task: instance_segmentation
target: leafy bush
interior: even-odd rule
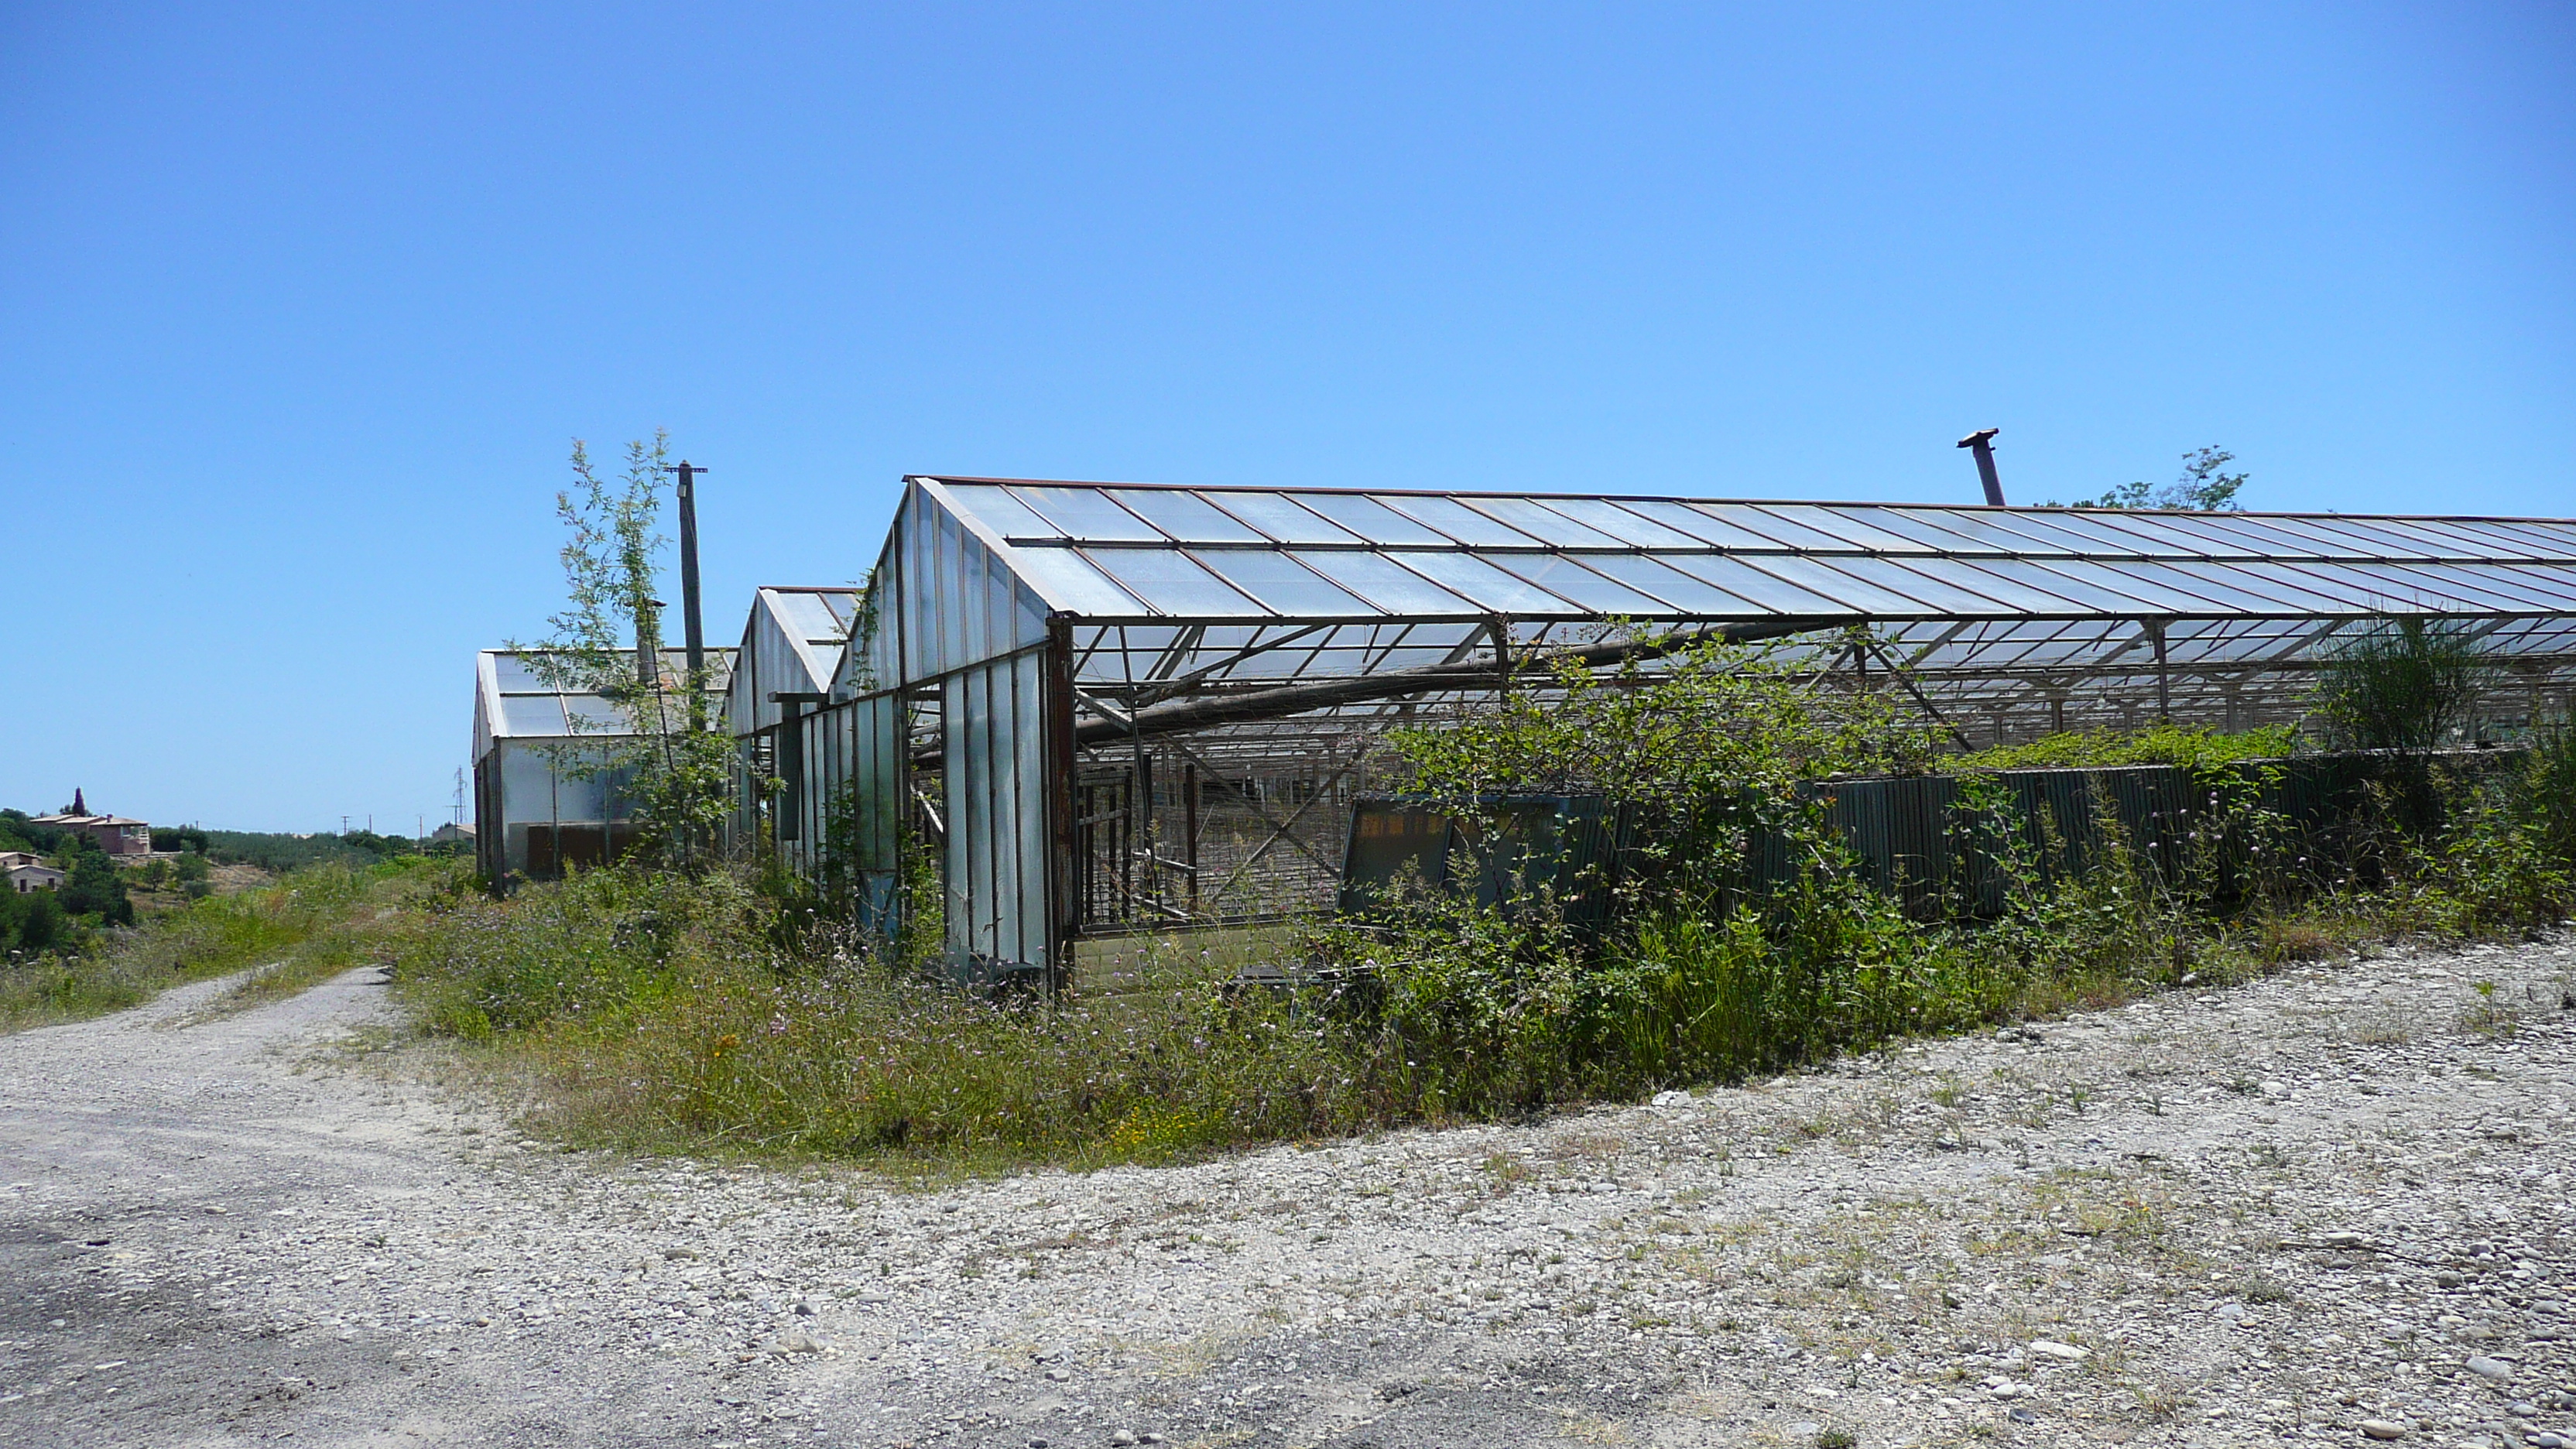
[[[2576,709],[2553,720],[2538,721],[2528,748],[2524,770],[2513,795],[2519,815],[2530,828],[2535,845],[2548,859],[2576,863]]]
[[[2345,749],[2425,751],[2440,747],[2460,728],[2490,669],[2465,626],[2455,620],[2407,616],[2378,619],[2338,642],[2327,656],[2318,687],[2317,710],[2333,743]]]
[[[2161,723],[2137,730],[2100,729],[2053,734],[2025,744],[1993,747],[1940,760],[1943,770],[1997,770],[2116,767],[2125,765],[2166,764],[2201,772],[2245,760],[2284,758],[2296,748],[2296,729],[2287,725],[2267,726],[2236,733]]]
[[[0,887],[0,953],[15,953],[21,956],[46,954],[71,946],[76,926],[66,918],[55,890],[20,892]]]

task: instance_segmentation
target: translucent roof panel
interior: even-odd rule
[[[1630,540],[1589,526],[1560,510],[1552,509],[1535,500],[1515,498],[1480,498],[1468,506],[1550,546],[1589,549],[1597,548],[1616,549],[1627,546]]]
[[[1677,605],[1612,575],[1626,555],[1574,554],[1504,554],[1491,562],[1592,614],[1651,617],[1676,613]],[[1602,568],[1589,566],[1595,559],[1602,561]]]
[[[1769,517],[1797,525],[1814,537],[1830,540],[1832,549],[1904,553],[1921,551],[1917,540],[1876,528],[1856,510],[1832,510],[1819,505],[1774,504],[1761,510]]]
[[[1773,615],[1849,615],[1852,608],[1839,599],[1802,588],[1769,571],[1752,560],[1719,553],[1661,554],[1655,556],[1668,567],[1690,574],[1731,595],[1747,600],[1753,605],[1750,617]]]
[[[1188,554],[1177,549],[1099,547],[1085,554],[1099,570],[1162,615],[1179,617],[1232,616],[1270,612],[1222,580]]]
[[[838,642],[846,638],[857,595],[854,589],[772,589],[763,591],[770,595],[783,622],[791,626],[796,637],[815,644]]]
[[[553,692],[555,688],[528,660],[517,654],[495,653],[492,658],[497,688],[504,693],[537,692]]]
[[[1395,615],[1461,615],[1481,612],[1475,604],[1411,571],[1390,556],[1362,551],[1318,551],[1313,556],[1315,566],[1324,570],[1387,613]]]
[[[1069,548],[1027,548],[1015,550],[1011,563],[1047,598],[1080,614],[1103,616],[1125,616],[1146,612],[1143,604],[1082,555]]]
[[[918,480],[996,544],[997,559],[1057,611],[1114,622],[1398,618],[1653,619],[1720,622],[1791,618],[1875,623],[1984,619],[2341,617],[2396,610],[2521,618],[2565,611],[2576,596],[2576,522],[2545,519],[2423,518],[1685,499],[1598,495],[1291,488],[1201,488],[987,479]]]
[[[1286,544],[1357,545],[1365,542],[1364,538],[1283,494],[1240,491],[1220,495],[1214,502],[1228,513],[1275,541]]]
[[[1341,616],[1362,617],[1383,612],[1335,583],[1287,551],[1260,548],[1196,550],[1194,557],[1281,616]]]
[[[514,736],[559,736],[567,733],[566,714],[561,696],[550,693],[541,695],[504,695],[501,700],[503,726],[498,733]]]
[[[1448,545],[1456,542],[1371,498],[1355,494],[1318,491],[1286,495],[1346,529],[1365,542],[1382,545]]]
[[[490,650],[478,655],[478,745],[490,738],[543,738],[624,733],[624,715],[597,694],[575,687],[558,687],[518,651]],[[728,688],[737,651],[729,647],[706,650],[712,690],[720,698]],[[684,651],[664,650],[664,678],[676,692],[687,670]],[[613,651],[611,657],[621,677],[632,651]]]
[[[1266,543],[1262,535],[1193,494],[1177,490],[1138,490],[1129,490],[1122,495],[1124,505],[1174,539],[1186,543]]]
[[[570,719],[573,733],[601,735],[624,733],[628,726],[627,716],[619,709],[594,695],[566,695],[561,701],[564,712]]]
[[[1055,539],[1067,537],[1066,530],[1038,514],[1004,488],[991,485],[954,485],[950,490],[954,498],[1006,539]]]
[[[1470,546],[1507,547],[1532,547],[1550,542],[1547,538],[1506,525],[1487,513],[1478,512],[1454,498],[1416,495],[1380,498],[1381,503],[1440,533],[1449,541]]]
[[[1721,617],[1753,615],[1768,611],[1748,598],[1728,592],[1679,567],[1676,559],[1640,553],[1586,556],[1587,566],[1662,601],[1685,614]]]
[[[1015,490],[1017,498],[1045,519],[1051,521],[1064,536],[1083,541],[1120,542],[1163,542],[1168,537],[1113,501],[1111,490],[1075,487],[1023,487]]]
[[[1477,605],[1481,613],[1497,614],[1579,615],[1592,611],[1502,569],[1484,559],[1465,552],[1417,552],[1397,556],[1407,566]]]
[[[1694,511],[1722,524],[1773,540],[1776,546],[1807,552],[1850,552],[1859,546],[1840,534],[1797,520],[1790,509],[1735,503],[1704,503],[1693,505]]]

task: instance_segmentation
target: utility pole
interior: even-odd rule
[[[700,601],[697,525],[695,507],[695,479],[709,470],[683,459],[678,465],[665,469],[675,475],[679,519],[685,638],[688,666],[693,674],[703,668],[703,638]]]
[[[1993,457],[1992,440],[2000,431],[1996,428],[1988,428],[1973,433],[1957,442],[1957,447],[1972,450],[1979,473],[1987,506],[2004,507],[2006,503]]]

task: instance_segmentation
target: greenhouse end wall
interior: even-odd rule
[[[1043,601],[996,555],[1001,542],[948,509],[921,480],[913,480],[874,573],[872,596],[857,620],[833,702],[807,717],[802,741],[808,780],[801,832],[824,846],[810,867],[818,873],[845,872],[861,918],[882,928],[913,929],[898,916],[907,836],[918,831],[939,862],[942,957],[950,976],[969,985],[1060,984],[1066,972],[1066,932],[1057,910],[1067,816],[1071,709],[1064,655],[1070,644]],[[915,782],[923,769],[936,769],[937,782]]]

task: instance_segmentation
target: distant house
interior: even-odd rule
[[[77,788],[71,811],[59,814],[35,817],[31,823],[81,832],[89,836],[110,857],[147,858],[151,853],[151,828],[148,822],[111,815],[98,815],[88,812],[82,792]]]
[[[476,827],[472,824],[451,824],[444,824],[429,836],[429,840],[433,845],[459,841],[471,843],[476,839]]]
[[[42,864],[35,856],[22,852],[0,852],[0,880],[5,880],[9,889],[21,894],[42,890],[58,890],[65,879],[65,872]]]

